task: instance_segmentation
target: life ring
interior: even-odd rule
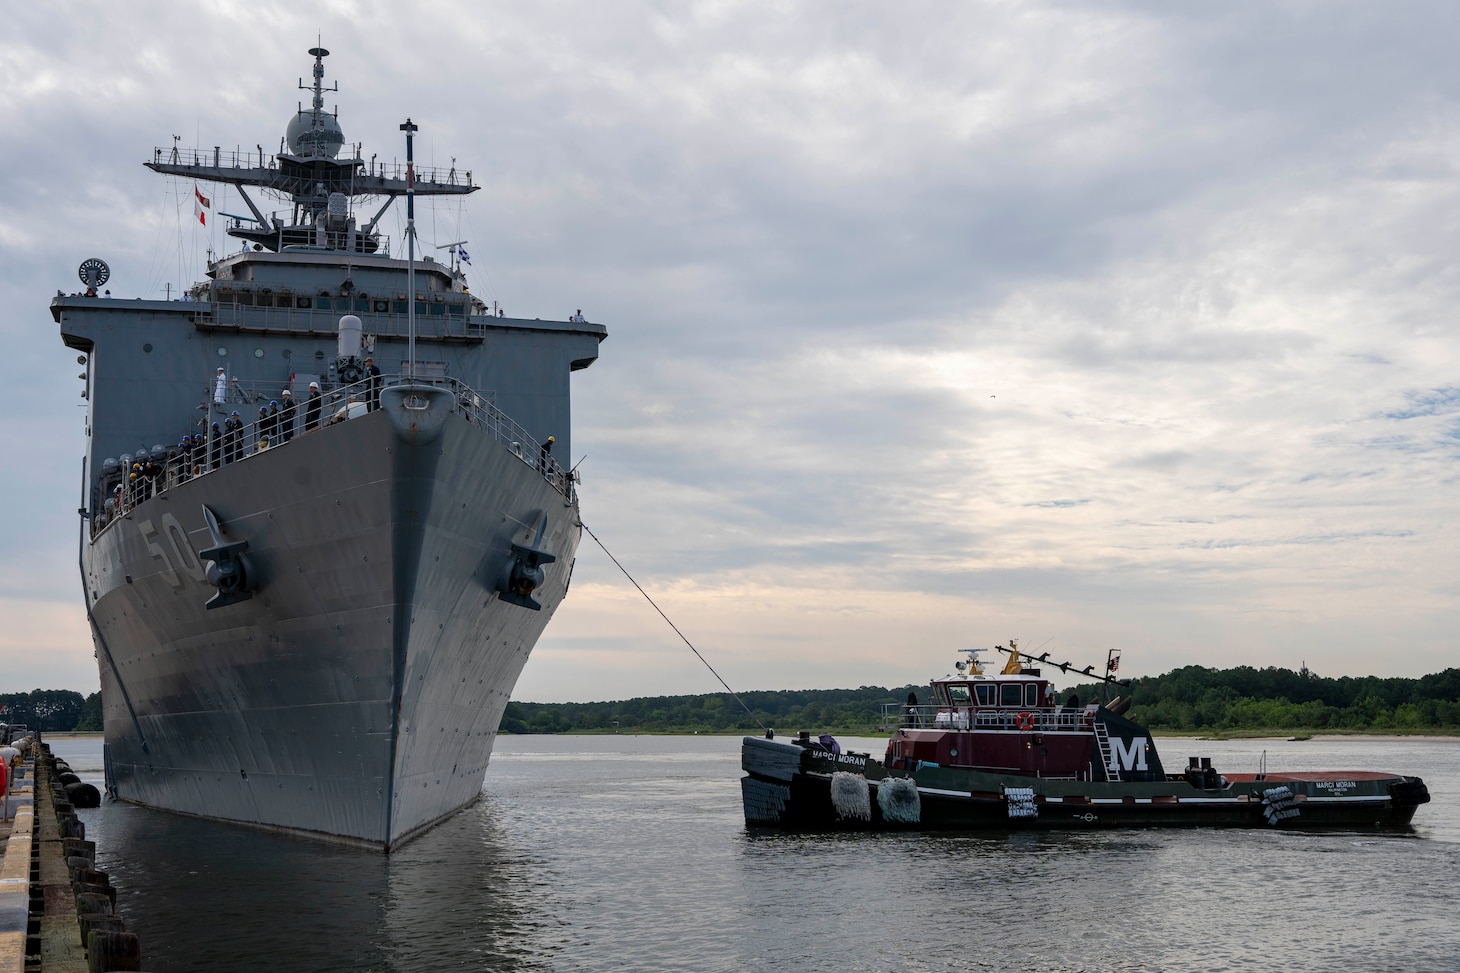
[[[1035,719],[1033,714],[1029,712],[1020,712],[1016,718],[1015,723],[1016,728],[1021,731],[1026,732],[1032,731],[1035,727]]]

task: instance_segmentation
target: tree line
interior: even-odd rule
[[[1450,731],[1460,728],[1460,669],[1453,668],[1417,678],[1365,676],[1328,678],[1317,675],[1305,666],[1296,671],[1276,667],[1258,668],[1243,666],[1225,670],[1189,665],[1158,676],[1133,679],[1131,688],[1111,690],[1130,695],[1133,704],[1131,716],[1151,728],[1188,731],[1264,729]],[[1098,698],[1099,684],[1075,687],[1075,692],[1087,698]]]
[[[1460,732],[1460,668],[1418,677],[1322,677],[1307,669],[1237,667],[1225,670],[1189,665],[1158,676],[1134,678],[1129,688],[1111,688],[1105,695],[1120,693],[1132,697],[1131,717],[1154,730],[1219,732],[1233,730],[1423,731]],[[509,702],[500,724],[500,732],[520,734],[590,732],[710,733],[757,732],[767,726],[786,736],[799,730],[874,733],[891,721],[910,693],[929,703],[927,686],[908,685],[899,687],[862,686],[855,689],[763,691],[740,693],[739,700],[727,693],[646,697],[610,702],[562,703]],[[38,690],[0,695],[0,720],[46,731],[99,731],[103,728],[100,692],[85,697],[72,690]],[[1088,703],[1101,698],[1101,685],[1087,683],[1060,692]]]
[[[1189,665],[1157,676],[1135,678],[1129,688],[1115,687],[1105,693],[1132,696],[1131,717],[1155,730],[1201,731],[1254,730],[1460,731],[1460,668],[1416,678],[1388,677],[1321,677],[1304,667],[1297,671],[1275,667],[1218,669]],[[764,725],[786,735],[801,730],[875,733],[885,724],[884,707],[902,705],[910,692],[928,703],[928,686],[862,687],[855,689],[747,692],[739,694],[750,713],[729,694],[641,697],[622,701],[579,703],[509,702],[499,728],[504,733],[638,732],[758,732]],[[1100,700],[1102,686],[1088,683],[1060,691],[1062,700],[1072,694],[1085,703]]]
[[[895,707],[905,701],[910,691],[926,698],[926,687],[910,686],[895,688],[864,686],[854,689],[775,691],[753,691],[738,694],[744,706],[728,693],[636,698],[613,702],[559,703],[509,702],[499,728],[506,733],[564,733],[597,731],[701,733],[760,732],[762,725],[787,734],[802,729],[814,731],[859,729],[866,732],[880,722],[884,703]]]
[[[32,729],[55,732],[102,730],[101,693],[96,691],[86,698],[76,691],[36,689],[28,693],[0,693],[0,721],[13,724],[23,724]]]

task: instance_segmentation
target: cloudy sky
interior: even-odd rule
[[[1460,245],[1460,8],[1452,3],[556,3],[215,2],[6,4],[0,59],[0,322],[9,356],[0,444],[9,460],[0,530],[0,656],[6,689],[97,687],[77,577],[75,511],[84,428],[74,354],[61,345],[46,304],[87,256],[106,259],[117,296],[153,296],[199,277],[208,239],[186,229],[191,188],[144,170],[154,146],[277,146],[320,37],[346,138],[387,159],[404,155],[397,126],[409,114],[421,127],[418,155],[471,170],[482,191],[423,216],[425,243],[473,242],[473,291],[523,316],[563,317],[578,307],[611,330],[598,363],[573,379],[584,519],[736,689],[903,684],[948,671],[956,648],[1018,639],[1090,663],[1118,645],[1136,675],[1188,664],[1309,666],[1321,674],[1421,674],[1460,664],[1460,278],[1453,263]],[[715,691],[719,686],[585,535],[571,593],[526,667],[516,698],[549,701]]]

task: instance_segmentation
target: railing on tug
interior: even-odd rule
[[[1090,731],[1096,705],[1017,708],[988,708],[940,705],[905,705],[887,703],[882,705],[882,725],[889,729],[972,730],[980,729],[1030,731]]]
[[[371,378],[322,392],[321,410],[316,428],[305,429],[308,399],[296,402],[293,437],[285,439],[281,426],[268,426],[262,418],[244,422],[240,430],[213,435],[211,422],[204,420],[204,442],[190,453],[175,446],[167,447],[167,457],[152,460],[160,469],[154,478],[131,478],[129,468],[101,477],[101,494],[90,521],[93,538],[140,503],[181,484],[304,437],[319,429],[353,419],[369,410],[371,399]],[[564,470],[521,425],[497,408],[490,393],[479,393],[455,378],[418,376],[409,382],[403,374],[381,375],[375,391],[375,402],[381,389],[402,385],[423,385],[452,390],[453,411],[503,444],[524,463],[539,472],[569,502],[576,501],[577,473]],[[263,400],[256,391],[231,382],[224,404],[215,403],[214,408],[223,411],[235,404],[255,405]],[[122,486],[119,499],[115,486]]]

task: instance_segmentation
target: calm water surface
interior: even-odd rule
[[[388,857],[113,804],[82,813],[129,929],[141,934],[145,968],[152,971],[481,970],[568,971],[956,971],[1460,970],[1460,740],[1160,741],[1166,763],[1182,767],[1187,754],[1209,754],[1222,770],[1254,771],[1265,748],[1269,769],[1381,769],[1422,775],[1433,793],[1409,835],[1323,834],[1228,830],[1049,834],[807,836],[746,833],[739,804],[739,738],[562,736],[499,738],[480,803]],[[101,782],[100,741],[54,739],[51,745],[85,778]],[[886,743],[866,739],[852,745],[879,753]]]

